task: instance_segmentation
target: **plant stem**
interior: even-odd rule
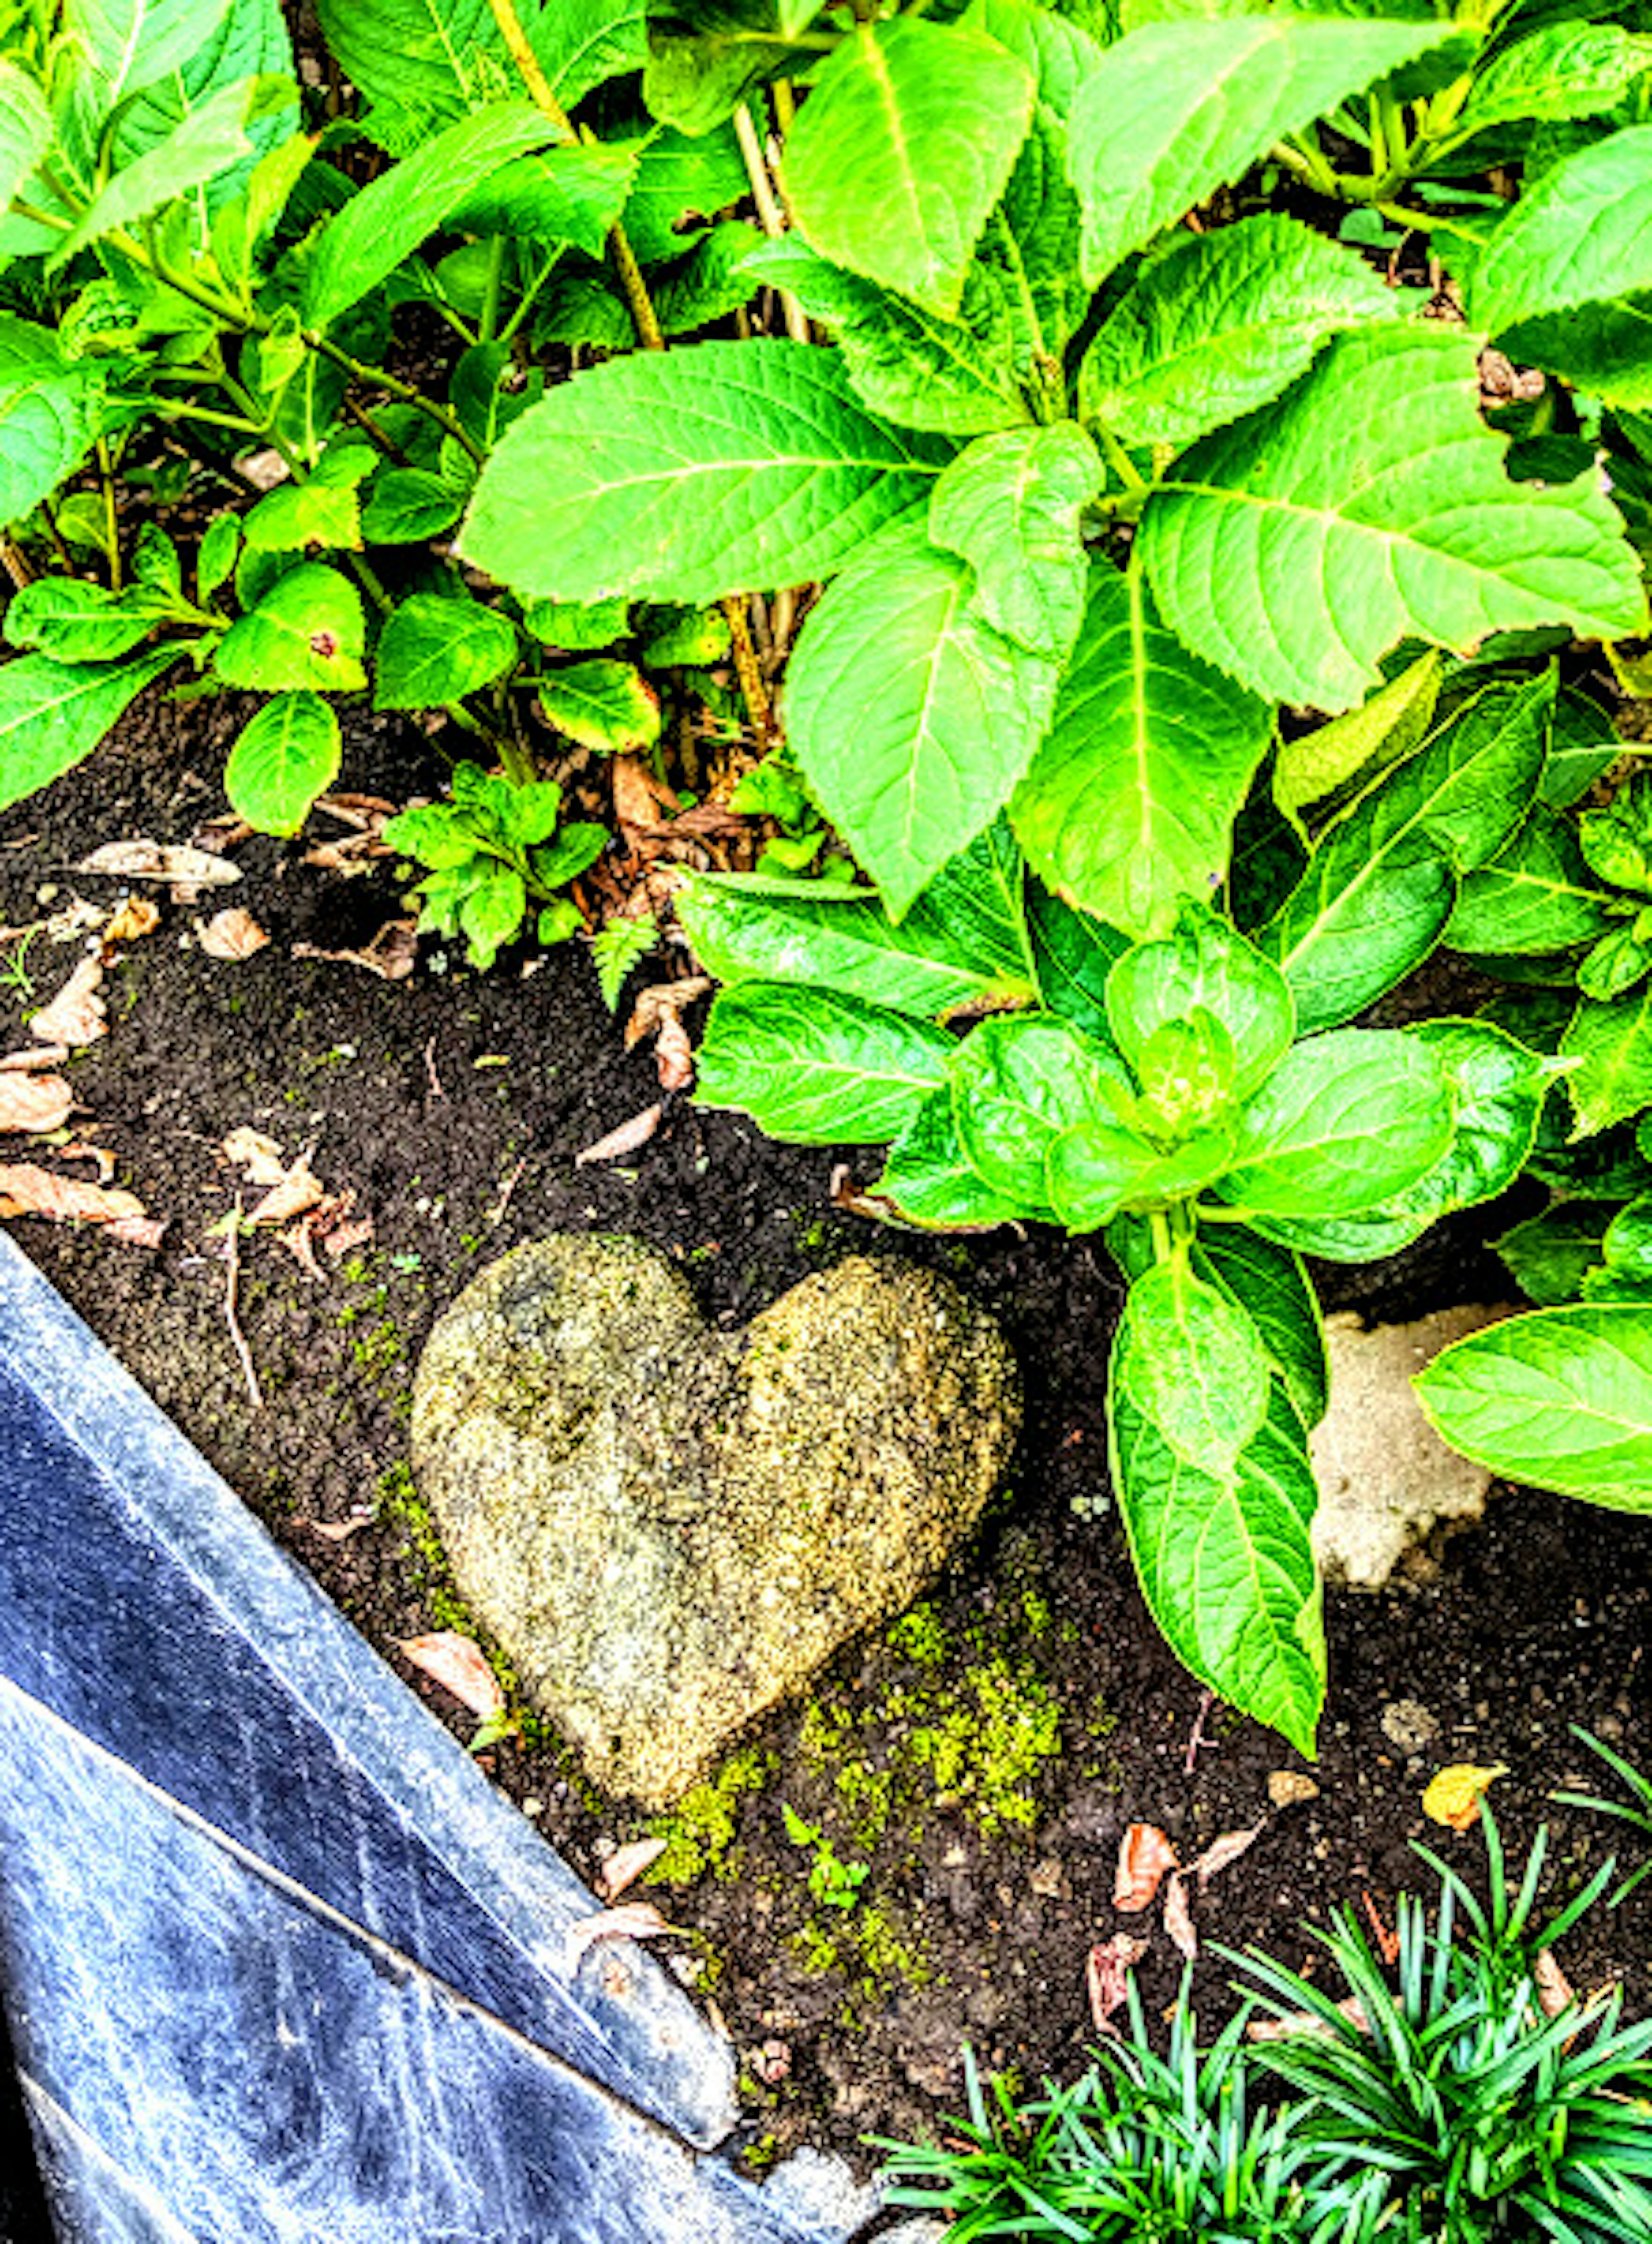
[[[742,102],[734,112],[734,123],[761,225],[768,239],[781,239],[786,232],[786,221],[749,107]],[[809,344],[812,340],[808,319],[796,298],[789,290],[776,290],[788,332],[794,341]]]
[[[1174,1249],[1168,1217],[1163,1211],[1154,1211],[1149,1217],[1149,1220],[1155,1261],[1161,1263],[1172,1259]]]
[[[477,341],[486,343],[495,341],[498,324],[504,263],[508,245],[504,235],[497,233],[490,238],[488,267],[483,305],[477,328]]]
[[[1105,456],[1127,491],[1133,494],[1145,493],[1149,487],[1147,480],[1136,468],[1119,439],[1103,424],[1098,424],[1097,429]]]
[[[112,591],[118,594],[123,588],[123,572],[119,542],[118,507],[110,454],[106,439],[99,436],[96,448],[105,506],[105,531]]]

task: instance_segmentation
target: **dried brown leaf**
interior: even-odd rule
[[[662,1022],[656,1041],[656,1071],[661,1088],[669,1092],[692,1089],[695,1078],[694,1047],[681,1020],[674,1016]]]
[[[328,1232],[323,1241],[329,1258],[336,1261],[370,1243],[375,1234],[373,1219],[363,1215]]]
[[[279,1143],[248,1125],[242,1125],[227,1134],[219,1150],[232,1164],[245,1168],[250,1183],[268,1187],[283,1181],[288,1171]]]
[[[108,1184],[115,1174],[117,1166],[116,1156],[106,1148],[87,1141],[78,1141],[62,1143],[56,1149],[59,1158],[90,1160],[96,1166],[98,1183]]]
[[[108,1224],[112,1227],[150,1222],[140,1200],[129,1192],[106,1188],[52,1173],[32,1164],[0,1165],[0,1219],[35,1213],[55,1220]],[[158,1244],[161,1226],[156,1225],[153,1239],[121,1229],[119,1235],[136,1239],[136,1243]]]
[[[663,1110],[659,1103],[644,1110],[576,1155],[576,1165],[580,1166],[613,1159],[637,1151],[656,1133]]]
[[[1252,2020],[1247,2029],[1247,2038],[1255,2042],[1276,2042],[1306,2034],[1330,2039],[1334,2031],[1317,2012],[1306,2011]],[[1334,2006],[1357,2031],[1369,2032],[1369,2024],[1363,2005],[1357,1997],[1349,1997]]]
[[[345,823],[363,829],[376,831],[397,813],[397,805],[389,800],[373,795],[347,791],[334,791],[317,799],[314,808],[325,812]]]
[[[503,1689],[475,1640],[452,1631],[440,1631],[398,1642],[402,1655],[480,1718],[485,1719],[502,1712],[505,1703]]]
[[[597,1891],[606,1901],[614,1901],[667,1851],[668,1842],[661,1837],[643,1838],[619,1847],[605,1862],[597,1881]]]
[[[195,929],[200,948],[205,955],[217,960],[237,963],[247,959],[269,943],[268,934],[243,907],[234,907],[222,909],[207,921],[196,920]]]
[[[1197,1957],[1199,1945],[1197,1934],[1192,1919],[1186,1880],[1180,1871],[1171,1873],[1166,1889],[1163,1920],[1166,1933],[1182,1957],[1190,1963]]]
[[[635,756],[620,756],[611,759],[609,767],[615,816],[624,824],[649,830],[660,822],[661,812],[668,815],[678,808],[678,800],[674,792],[642,760]]]
[[[647,1939],[676,1930],[653,1903],[629,1903],[591,1915],[569,1927],[566,1936],[570,1961],[576,1965],[591,1946],[601,1942],[617,1938]]]
[[[69,1046],[52,1044],[19,1051],[0,1058],[0,1073],[20,1071],[44,1072],[60,1065],[70,1058]]]
[[[1127,2003],[1130,1970],[1148,1952],[1148,1942],[1125,1933],[1116,1933],[1107,1942],[1090,1948],[1087,1962],[1087,1984],[1092,2019],[1099,2031],[1113,2031],[1113,2015]]]
[[[356,965],[392,983],[406,978],[412,973],[417,956],[416,923],[410,919],[391,921],[381,928],[368,944],[361,950],[332,950],[305,943],[293,945],[293,956]]]
[[[58,1129],[64,1124],[75,1102],[70,1085],[60,1077],[51,1074],[35,1074],[14,1071],[0,1074],[0,1132],[44,1132]]]
[[[282,1178],[247,1214],[247,1223],[261,1227],[273,1227],[286,1224],[322,1201],[326,1197],[324,1186],[310,1170],[308,1154],[300,1155]]]
[[[1150,1908],[1164,1876],[1177,1868],[1177,1857],[1166,1835],[1156,1827],[1141,1822],[1129,1825],[1121,1843],[1113,1897],[1115,1909],[1130,1914]]]
[[[101,945],[106,963],[110,953],[119,946],[138,941],[152,932],[159,925],[160,915],[159,908],[147,898],[129,896],[114,913],[102,930]]]
[[[679,980],[650,985],[639,993],[623,1037],[626,1049],[632,1049],[650,1033],[657,1033],[667,1022],[679,1017],[684,1009],[710,991],[714,984],[708,976],[695,976]]]
[[[1222,1834],[1207,1847],[1190,1867],[1202,1887],[1244,1854],[1267,1827],[1264,1821],[1249,1828]]]
[[[1540,2006],[1546,2018],[1554,2019],[1571,2007],[1575,2000],[1574,1992],[1551,1950],[1546,1948],[1538,1954],[1534,1965],[1534,1979]]]
[[[128,1243],[152,1249],[159,1248],[164,1239],[166,1225],[163,1220],[141,1215],[118,1217],[111,1220],[106,1227],[109,1235]]]
[[[234,884],[243,877],[239,869],[222,857],[187,844],[164,844],[145,838],[103,845],[73,869],[78,872],[97,874],[131,880],[150,880],[200,888]]]
[[[90,955],[81,960],[52,1000],[32,1015],[29,1023],[30,1033],[44,1044],[83,1047],[97,1040],[106,1032],[105,1005],[98,993],[104,977],[104,968],[98,956]]]

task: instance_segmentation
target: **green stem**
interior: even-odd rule
[[[1138,470],[1121,442],[1104,423],[1097,423],[1095,432],[1100,437],[1105,456],[1127,491],[1133,495],[1145,495],[1149,488],[1148,481]]]
[[[477,341],[486,344],[495,340],[498,325],[505,256],[508,245],[504,235],[497,233],[490,238],[488,267],[482,309],[477,331]]]
[[[1172,1260],[1175,1249],[1168,1217],[1164,1211],[1154,1211],[1148,1216],[1155,1261],[1162,1263]]]
[[[110,453],[106,439],[98,437],[96,449],[105,506],[105,529],[112,591],[118,594],[123,588],[123,574],[119,541],[118,505]]]
[[[518,331],[545,284],[555,270],[561,256],[561,246],[558,246],[545,256],[538,272],[527,287],[523,291],[512,313],[500,332],[499,340],[507,343],[512,342]]]

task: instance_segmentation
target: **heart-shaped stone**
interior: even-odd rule
[[[680,1797],[749,1720],[796,1687],[849,1637],[904,1610],[975,1524],[1009,1459],[1020,1413],[1014,1362],[993,1321],[941,1277],[895,1261],[856,1257],[802,1281],[736,1335],[708,1328],[681,1274],[661,1254],[633,1240],[563,1234],[518,1247],[474,1281],[433,1329],[415,1382],[412,1463],[464,1598],[512,1659],[527,1697],[578,1747],[598,1783],[660,1808]]]

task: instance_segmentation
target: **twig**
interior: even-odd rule
[[[748,105],[743,103],[735,108],[733,120],[761,225],[767,238],[781,239],[786,232],[786,221]],[[809,321],[796,296],[782,287],[776,289],[788,332],[794,341],[807,344],[812,341]]]
[[[250,1349],[240,1323],[236,1307],[240,1270],[240,1240],[243,1213],[243,1195],[238,1192],[228,1235],[224,1315],[243,1372],[252,1407],[260,1411],[266,1406]]]
[[[1198,1751],[1202,1748],[1214,1747],[1219,1741],[1203,1736],[1204,1724],[1215,1702],[1214,1691],[1206,1688],[1202,1693],[1184,1758],[1184,1773],[1192,1774],[1196,1768]]]
[[[504,1180],[497,1200],[485,1213],[484,1220],[491,1227],[496,1227],[503,1220],[512,1195],[527,1164],[527,1156],[524,1155],[517,1162]]]
[[[437,1071],[435,1057],[436,1034],[433,1032],[423,1051],[432,1098],[438,1099],[445,1098],[446,1093]]]

